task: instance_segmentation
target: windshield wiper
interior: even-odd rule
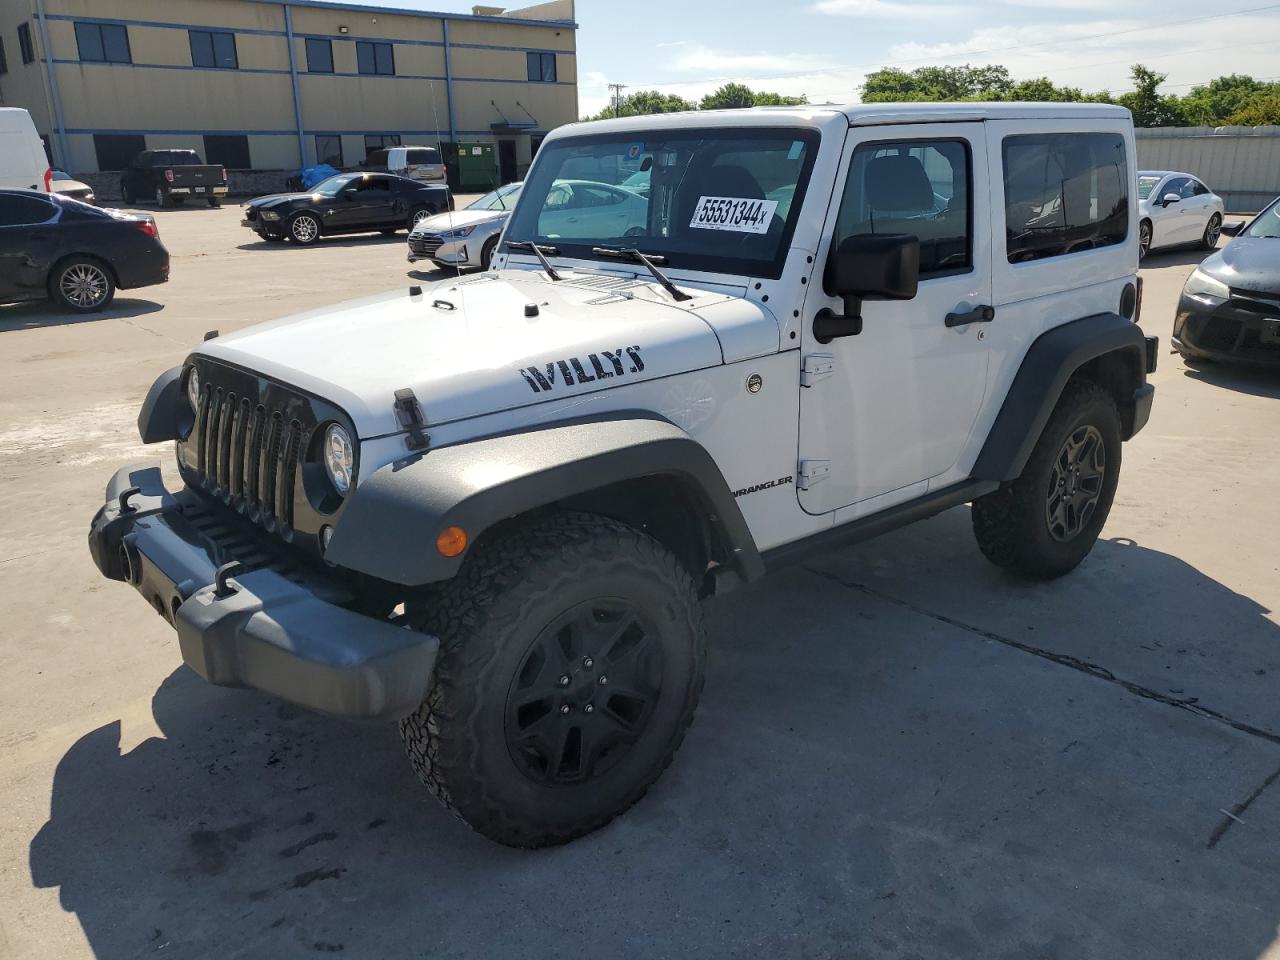
[[[691,296],[680,291],[655,264],[659,262],[665,262],[666,258],[660,255],[648,255],[635,248],[618,248],[592,247],[592,253],[597,255],[630,260],[644,265],[663,288],[667,290],[676,301],[691,300]]]
[[[539,245],[530,241],[520,241],[506,240],[507,249],[526,250],[532,251],[540,262],[551,281],[558,281],[562,279],[544,254],[544,250],[553,255],[557,255],[561,252],[558,247],[547,245]]]

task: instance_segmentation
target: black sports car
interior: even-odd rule
[[[21,190],[0,190],[0,303],[50,298],[76,312],[100,311],[110,303],[117,288],[133,288],[167,282],[171,257],[159,239],[154,219],[95,207],[61,195]]]
[[[1280,363],[1280,198],[1276,199],[1246,226],[1223,224],[1223,233],[1239,234],[1226,246],[1202,262],[1184,284],[1173,327],[1172,345],[1186,358],[1232,361],[1254,364]]]
[[[308,192],[260,197],[248,203],[242,225],[254,230],[265,240],[289,240],[304,245],[316,243],[322,236],[377,231],[390,234],[402,229],[411,230],[420,219],[454,208],[448,186],[427,184],[391,174],[371,173],[346,173],[333,176],[317,184]]]

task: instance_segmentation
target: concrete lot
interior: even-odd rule
[[[856,549],[826,555],[716,603],[708,681],[698,720],[672,768],[639,806],[604,831],[563,848],[529,854],[500,848],[472,834],[419,789],[392,727],[327,721],[247,692],[210,688],[182,666],[171,630],[126,586],[102,581],[88,557],[84,532],[116,465],[172,455],[138,446],[133,418],[154,375],[179,361],[203,335],[411,282],[402,237],[341,239],[310,249],[255,243],[233,207],[158,212],[161,235],[175,256],[170,284],[122,295],[106,315],[73,319],[45,305],[0,308],[0,905],[0,957],[461,957],[1017,958],[1280,958],[1280,618],[1280,375],[1191,367],[1162,352],[1152,424],[1125,451],[1124,475],[1104,539],[1079,571],[1054,584],[1030,586],[1004,577],[978,555],[963,508]],[[1143,326],[1167,343],[1176,295],[1198,252],[1156,253],[1147,264]]]

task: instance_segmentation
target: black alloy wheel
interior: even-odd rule
[[[646,729],[660,695],[662,680],[662,651],[655,628],[632,602],[622,599],[598,599],[576,605],[544,628],[525,653],[507,696],[505,738],[514,763],[527,778],[544,784],[581,784],[607,773],[627,754]]]

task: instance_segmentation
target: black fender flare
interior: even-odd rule
[[[1128,439],[1142,427],[1134,411],[1144,397],[1149,410],[1151,388],[1146,383],[1148,347],[1140,326],[1116,313],[1100,313],[1060,325],[1040,335],[1029,347],[971,473],[975,479],[1005,482],[1019,477],[1070,378],[1086,364],[1112,353],[1122,360],[1124,383],[1114,390],[1125,426],[1124,439]]]
[[[148,391],[138,415],[137,423],[140,439],[145,444],[181,439],[189,431],[194,416],[185,398],[183,384],[183,367],[179,366],[166,371],[157,378]]]
[[[650,477],[666,477],[693,488],[726,548],[722,561],[745,580],[757,579],[765,571],[756,544],[718,466],[704,447],[671,422],[642,412],[630,411],[545,426],[459,443],[383,466],[359,483],[342,512],[325,555],[330,563],[397,584],[414,586],[453,578],[468,553],[485,531],[506,519],[620,482]],[[466,531],[469,547],[460,557],[446,558],[435,547],[438,534],[451,525]]]

